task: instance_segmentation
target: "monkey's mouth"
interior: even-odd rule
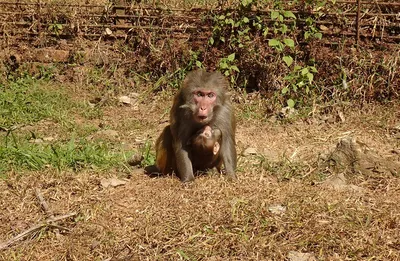
[[[208,121],[208,117],[206,116],[197,116],[198,122],[203,123]]]

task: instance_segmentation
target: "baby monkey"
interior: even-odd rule
[[[209,125],[205,125],[192,136],[188,141],[187,145],[189,157],[191,161],[194,174],[196,171],[204,171],[216,167],[220,173],[222,165],[223,162],[220,151],[222,138],[222,133],[220,129],[216,128],[212,129]],[[175,155],[173,152],[171,131],[170,130],[170,125],[166,126],[156,142],[156,163],[157,171],[165,175],[173,173],[177,174],[177,169]]]
[[[204,171],[216,167],[219,173],[221,171],[222,161],[220,154],[220,146],[222,139],[222,133],[220,129],[216,128],[212,129],[209,125],[204,125],[190,140],[190,144],[188,144],[190,147],[190,157],[192,161],[193,169],[196,171]]]

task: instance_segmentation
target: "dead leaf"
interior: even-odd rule
[[[268,209],[271,213],[279,215],[284,214],[286,211],[286,207],[278,204],[279,205],[271,205]]]
[[[320,29],[323,31],[327,31],[330,29],[324,25],[320,25]]]
[[[114,187],[125,185],[127,183],[126,181],[115,178],[110,178],[108,179],[103,179],[100,181],[103,188]]]
[[[256,149],[254,148],[248,147],[250,148],[245,149],[242,153],[242,156],[246,156],[244,157],[251,155],[256,155],[258,154]]]
[[[291,261],[316,261],[315,255],[311,253],[303,253],[295,251],[290,251],[288,255],[288,259]]]

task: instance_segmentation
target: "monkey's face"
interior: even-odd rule
[[[220,148],[221,136],[221,132],[218,128],[213,130],[209,125],[206,125],[206,126],[197,132],[193,141],[192,145],[195,150],[200,154],[204,156],[210,155],[214,155],[214,156],[218,154]]]
[[[194,120],[199,123],[204,124],[208,124],[206,123],[210,122],[213,117],[213,111],[217,100],[217,96],[215,92],[214,91],[199,89],[192,92],[193,96],[194,108],[193,112]]]

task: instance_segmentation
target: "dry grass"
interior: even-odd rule
[[[353,191],[328,189],[314,177],[299,178],[306,174],[319,155],[335,145],[340,136],[349,131],[384,156],[392,149],[398,149],[400,145],[393,128],[398,123],[398,106],[365,106],[361,112],[345,111],[346,122],[323,123],[316,121],[295,120],[291,123],[282,123],[243,117],[245,110],[242,105],[236,104],[239,121],[237,138],[239,151],[249,146],[257,149],[259,155],[240,157],[239,182],[231,183],[217,175],[200,176],[192,185],[182,185],[175,177],[149,178],[139,170],[131,170],[129,176],[117,170],[105,171],[83,170],[77,173],[47,169],[40,172],[26,171],[10,171],[5,179],[0,181],[0,242],[6,241],[47,218],[35,196],[35,189],[39,188],[52,211],[56,215],[78,212],[78,216],[57,223],[63,227],[47,227],[11,247],[0,252],[0,260],[246,260],[284,260],[290,251],[309,252],[321,260],[400,260],[400,211],[398,207],[400,184],[398,177],[389,176],[376,178],[368,177],[361,182],[353,184],[361,187],[362,191]],[[86,120],[87,124],[100,122],[110,128],[120,130],[118,141],[133,149],[139,146],[137,141],[146,139],[153,141],[166,123],[167,115],[163,115],[170,105],[161,93],[150,98],[138,108],[112,105],[103,108],[104,113],[101,119]],[[103,188],[100,184],[100,179],[114,176],[127,178],[128,184],[115,188]],[[271,211],[272,206],[282,206],[287,209],[279,214]],[[72,98],[78,100],[91,95],[87,93]],[[272,172],[268,164],[275,166]]]

